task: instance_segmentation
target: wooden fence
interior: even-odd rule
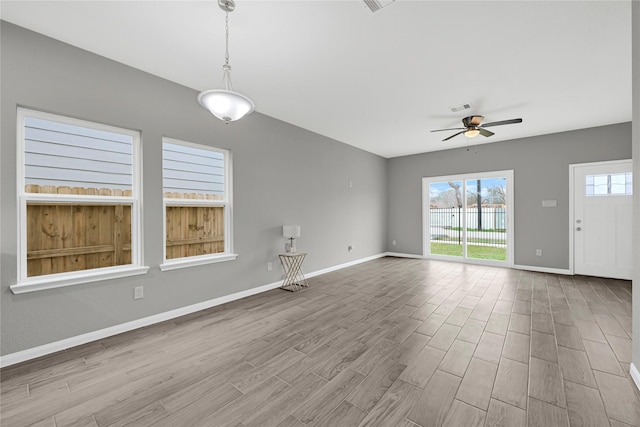
[[[224,252],[224,207],[196,207],[192,206],[186,207],[168,206],[166,214],[166,233],[167,237],[166,250],[166,258],[170,259]]]
[[[126,190],[103,188],[95,188],[73,187],[67,186],[39,185],[29,184],[25,186],[25,193],[65,194],[70,195],[82,195],[105,196],[122,196],[131,197],[132,193],[131,190]]]
[[[27,277],[113,266],[131,264],[131,206],[127,204],[56,203],[30,201],[27,205]],[[224,207],[168,206],[166,214],[166,259],[224,252]],[[75,187],[63,187],[28,185],[26,191],[32,193],[96,195],[107,196],[130,196],[130,190],[117,190]],[[220,197],[195,194],[166,193],[165,197],[177,197],[216,200]]]
[[[118,204],[110,205],[77,205],[29,203],[27,207],[27,273],[28,277],[56,273],[130,264],[131,260],[131,206]]]

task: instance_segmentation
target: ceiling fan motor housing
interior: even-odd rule
[[[464,126],[469,128],[470,127],[474,127],[480,125],[480,124],[484,118],[485,117],[478,115],[474,115],[476,116],[471,116],[463,118],[462,121]]]

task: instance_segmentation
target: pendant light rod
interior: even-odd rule
[[[254,111],[255,107],[252,101],[244,95],[233,91],[230,74],[231,70],[229,55],[229,12],[235,11],[235,4],[234,0],[218,0],[218,5],[225,13],[225,61],[223,65],[223,74],[222,85],[223,89],[217,89],[201,92],[198,96],[198,100],[201,105],[209,110],[213,115],[227,123],[237,120]]]
[[[225,64],[229,66],[229,16],[229,12],[226,12],[225,21]]]
[[[219,7],[225,11],[225,63],[223,66],[223,81],[222,83],[225,90],[231,91],[233,90],[232,86],[230,73],[231,69],[229,58],[229,10],[235,10],[235,5],[232,0],[219,0]]]
[[[225,11],[225,64],[229,67],[229,12],[235,10],[235,3],[231,0],[219,0],[219,7]]]

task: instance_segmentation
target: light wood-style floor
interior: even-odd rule
[[[538,273],[433,261],[384,258],[311,279],[310,288],[297,293],[275,290],[149,327],[93,343],[2,370],[2,426],[262,426],[299,427],[308,426],[532,426],[640,426],[640,395],[629,375],[631,351],[631,282]]]

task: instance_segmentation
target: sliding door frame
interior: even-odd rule
[[[514,170],[504,170],[502,171],[495,171],[464,174],[443,176],[425,177],[422,180],[422,217],[423,257],[427,259],[462,262],[472,264],[506,267],[513,267],[514,263]],[[466,216],[467,197],[466,184],[467,180],[487,179],[491,178],[506,178],[507,194],[506,206],[507,212],[506,219],[507,243],[506,261],[500,261],[468,258],[466,252],[467,245],[466,236]],[[431,235],[430,212],[430,199],[429,188],[430,184],[437,182],[447,182],[450,181],[462,181],[463,209],[464,213],[462,217],[463,239],[463,257],[432,254],[430,252]]]

